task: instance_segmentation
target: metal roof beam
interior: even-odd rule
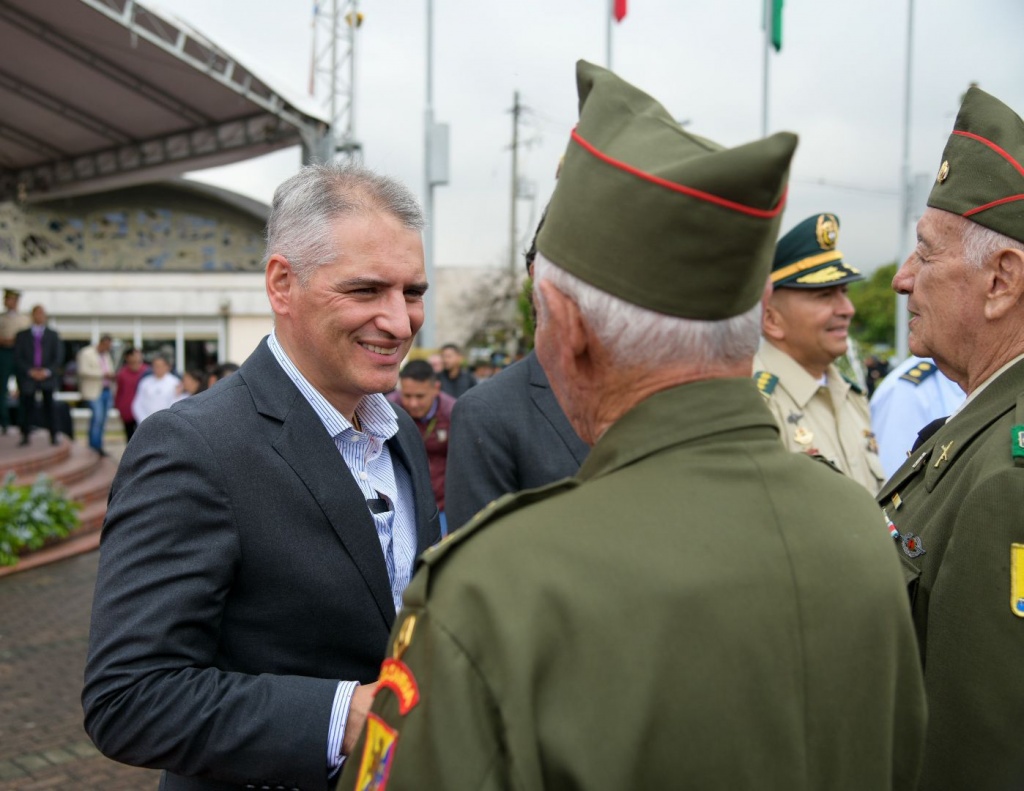
[[[71,106],[62,100],[34,86],[29,85],[7,72],[0,70],[0,86],[50,111],[115,143],[126,143],[131,140],[130,136],[120,130],[115,129],[96,117]]]
[[[279,147],[297,138],[297,131],[281,124],[277,118],[262,113],[250,118],[228,122],[182,133],[176,133],[134,144],[117,147],[94,153],[47,163],[17,171],[0,171],[0,200],[10,200],[20,195],[32,194],[36,199],[44,199],[54,192],[63,191],[76,184],[102,178],[216,155],[223,152],[259,144]],[[0,126],[0,135],[6,127]]]
[[[120,11],[107,0],[80,0],[85,4],[122,25],[129,31],[211,78],[259,107],[294,126],[307,144],[316,145],[322,135],[322,123],[305,115],[257,78],[254,85],[253,75],[245,67],[210,43],[178,28],[174,28],[174,36],[167,32],[166,26],[170,24],[133,0],[128,0]],[[159,32],[153,31],[152,26],[157,26]],[[148,26],[139,19],[151,22]]]
[[[39,22],[0,0],[0,18],[32,35],[135,93],[186,119],[191,123],[205,126],[211,123],[211,119],[152,85],[136,77],[125,73],[123,69],[82,46],[50,27]],[[111,15],[110,9],[92,0],[81,1],[117,20],[117,15]]]

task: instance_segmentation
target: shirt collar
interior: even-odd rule
[[[289,378],[296,386],[319,417],[328,433],[332,438],[354,428],[349,420],[329,403],[317,389],[311,385],[294,364],[276,339],[276,334],[273,330],[268,338],[268,348]],[[364,432],[384,441],[394,436],[398,430],[397,416],[386,398],[381,394],[371,394],[363,397],[358,404],[355,411],[359,418]]]
[[[811,376],[801,365],[785,352],[764,339],[757,355],[765,370],[779,377],[781,386],[789,393],[800,408],[806,407],[820,387],[841,383],[848,386],[832,363],[826,370],[825,384]]]

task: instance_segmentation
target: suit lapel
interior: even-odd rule
[[[564,443],[578,463],[582,465],[589,452],[589,447],[576,434],[552,392],[549,381],[534,351],[533,352],[527,357],[531,399]]]
[[[421,488],[426,485],[429,489],[429,481],[418,480],[413,471],[414,467],[411,462],[411,450],[407,444],[411,435],[399,429],[399,433],[386,443],[392,455],[393,463],[403,465],[413,486],[413,494],[417,540],[417,556],[434,542],[435,537],[430,535],[431,513],[424,513]],[[434,496],[431,489],[430,498]]]
[[[239,372],[249,387],[259,413],[282,423],[272,446],[295,472],[319,506],[369,588],[389,629],[396,617],[389,579],[376,529],[363,496],[336,446],[312,408],[277,363],[264,340]]]

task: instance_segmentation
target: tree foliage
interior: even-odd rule
[[[897,263],[892,263],[878,268],[868,279],[850,284],[849,289],[849,296],[857,311],[851,326],[851,335],[864,347],[880,346],[893,347],[895,343],[896,321],[896,296],[891,284],[897,269]]]

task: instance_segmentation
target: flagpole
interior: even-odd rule
[[[773,24],[772,0],[764,0],[763,16],[764,24],[763,78],[762,103],[762,137],[767,137],[768,131],[769,97],[769,55]]]
[[[906,66],[904,78],[904,108],[902,149],[901,188],[902,205],[897,266],[910,254],[910,248],[912,244],[909,226],[912,219],[912,195],[910,169],[910,137],[912,90],[914,0],[908,0],[908,9],[906,51]],[[895,307],[896,313],[896,357],[900,362],[908,356],[909,330],[907,316],[907,295],[897,294]]]
[[[614,4],[615,0],[608,0],[606,11],[606,66],[609,71],[613,70],[612,61],[612,21],[614,14]]]

